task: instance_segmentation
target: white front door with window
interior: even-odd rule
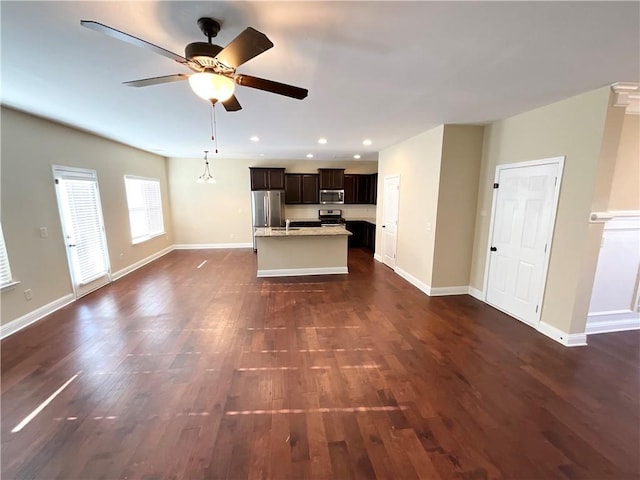
[[[384,194],[383,213],[382,236],[382,255],[383,263],[392,268],[395,268],[396,262],[397,233],[399,202],[399,192],[400,176],[389,176],[384,178]]]
[[[498,166],[496,172],[493,215],[490,239],[486,299],[488,303],[513,316],[535,327],[540,319],[541,306],[558,196],[563,157],[545,160]]]
[[[79,297],[110,282],[109,261],[96,171],[69,167],[54,166],[53,170],[56,187],[56,191],[65,244],[73,287],[75,295]]]

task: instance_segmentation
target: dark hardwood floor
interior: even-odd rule
[[[1,427],[2,479],[185,479],[242,478],[535,479],[618,479],[639,477],[640,426],[639,403],[640,332],[591,336],[588,348],[566,348],[469,296],[427,297],[364,252],[350,249],[349,276],[257,279],[254,253],[246,250],[177,251],[85,297],[1,342]],[[21,429],[16,429],[27,416],[72,378],[71,382]]]

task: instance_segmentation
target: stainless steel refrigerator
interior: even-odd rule
[[[262,227],[272,227],[285,226],[284,208],[285,196],[283,190],[269,190],[265,191],[252,191],[252,211],[253,233],[255,234],[255,229]],[[255,252],[256,246],[255,235],[253,237],[253,247]]]

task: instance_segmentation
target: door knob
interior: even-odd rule
[[[386,228],[386,225],[382,225],[382,228]]]

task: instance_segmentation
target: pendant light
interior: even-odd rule
[[[214,184],[217,182],[212,174],[211,175],[208,159],[208,151],[206,150],[204,151],[205,155],[204,158],[205,162],[205,166],[203,174],[198,177],[197,183],[205,183]]]

